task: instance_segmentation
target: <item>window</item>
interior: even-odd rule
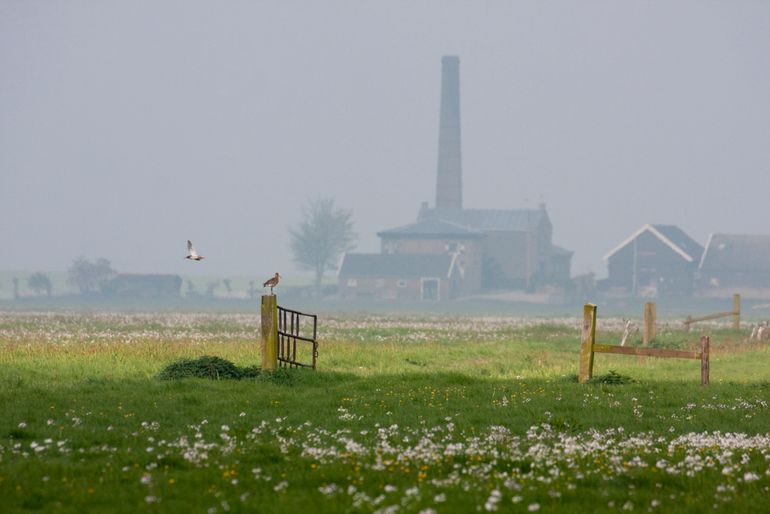
[[[440,282],[438,278],[421,278],[421,299],[429,301],[435,301],[439,300],[439,286]]]
[[[458,249],[458,243],[454,242],[451,242],[446,244],[446,248],[448,252],[452,253],[457,251]]]
[[[398,243],[395,241],[384,241],[383,244],[384,253],[388,254],[392,254],[397,253],[398,249]]]
[[[408,281],[403,279],[399,279],[396,284],[398,288],[406,288],[408,284]]]
[[[357,279],[348,279],[347,282],[347,286],[350,287],[357,287]]]

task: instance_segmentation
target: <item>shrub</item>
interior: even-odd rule
[[[158,374],[157,378],[161,380],[171,380],[187,378],[205,378],[217,380],[224,379],[232,379],[253,378],[259,375],[260,368],[256,366],[241,368],[226,359],[214,356],[203,356],[197,359],[183,359],[172,363],[167,366]]]

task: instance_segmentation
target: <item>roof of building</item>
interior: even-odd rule
[[[483,233],[477,230],[472,229],[452,222],[437,218],[429,218],[425,219],[421,219],[414,223],[382,231],[376,234],[380,237],[457,237],[472,238],[483,237]]]
[[[703,252],[703,247],[678,227],[674,225],[654,225],[646,224],[638,230],[603,257],[606,261],[629,244],[642,234],[648,232],[652,234],[676,253],[688,262],[694,262],[699,260]]]
[[[713,234],[709,238],[699,266],[700,270],[760,272],[770,272],[770,235]]]
[[[533,231],[543,220],[548,218],[547,211],[544,207],[535,209],[449,209],[427,208],[420,209],[419,220],[430,219],[439,219],[473,229],[484,231]]]
[[[346,253],[343,258],[339,273],[339,277],[376,278],[395,278],[440,277],[448,276],[451,270],[453,261],[453,255],[447,254],[366,254]]]
[[[575,253],[560,246],[553,244],[551,246],[551,255],[554,256],[565,256],[563,257],[571,256]]]

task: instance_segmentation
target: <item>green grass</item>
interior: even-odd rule
[[[770,479],[767,474],[770,451],[770,352],[766,343],[746,343],[743,332],[711,327],[711,386],[701,387],[698,361],[596,355],[594,382],[577,384],[578,330],[571,326],[500,319],[432,318],[321,318],[319,371],[278,372],[240,380],[157,380],[156,375],[171,362],[214,354],[243,367],[259,364],[256,316],[236,315],[0,314],[0,495],[5,512],[368,512],[398,506],[398,512],[487,512],[527,512],[537,504],[541,512],[655,512],[764,512]],[[699,334],[662,329],[656,346],[694,349]],[[603,342],[619,342],[621,323],[606,323],[596,338]]]

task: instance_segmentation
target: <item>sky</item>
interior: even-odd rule
[[[267,276],[297,274],[289,248],[289,229],[300,221],[307,199],[332,196],[339,207],[352,210],[360,252],[379,252],[377,231],[413,222],[423,200],[434,203],[442,55],[460,57],[464,205],[470,208],[532,208],[545,201],[552,222],[554,243],[574,251],[573,273],[607,274],[602,256],[645,223],[676,224],[703,245],[711,232],[770,234],[770,3],[765,0],[407,1],[231,1],[193,0],[72,1],[2,0],[0,4],[0,270],[66,270],[77,257],[106,257],[121,272]],[[188,238],[207,259],[199,263],[184,260]]]

